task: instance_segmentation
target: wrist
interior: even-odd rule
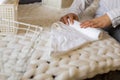
[[[105,19],[105,21],[108,25],[106,26],[108,26],[112,25],[112,21],[108,15],[106,14],[104,15],[103,15]]]

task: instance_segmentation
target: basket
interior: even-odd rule
[[[0,18],[5,19],[16,21],[17,19],[17,5],[18,7],[17,3],[15,4],[1,4],[0,7]],[[3,26],[0,26],[0,30],[2,30],[0,32],[4,32],[2,33],[7,32],[15,33],[16,31],[11,27],[11,28]],[[13,23],[8,23],[10,22],[7,23],[3,21],[0,20],[0,24],[4,25],[5,24],[11,25],[11,26],[15,26],[15,24]]]
[[[43,28],[39,26],[29,24],[21,22],[9,20],[7,19],[0,19],[0,27],[2,26],[5,28],[0,28],[0,34],[1,37],[5,37],[9,35],[20,36],[23,38],[21,39],[29,39],[29,41],[35,41],[43,30]],[[15,30],[14,31],[14,33],[11,32],[11,29]],[[3,24],[2,21],[3,22],[5,23]],[[5,24],[6,23],[7,23],[9,24]],[[10,25],[13,24],[15,25]],[[4,33],[3,31],[4,29]]]

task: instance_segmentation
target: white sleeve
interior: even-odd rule
[[[74,14],[78,15],[82,12],[83,12],[86,7],[90,5],[93,1],[94,0],[74,0],[72,4],[67,13],[76,13]]]
[[[111,20],[112,21],[112,25],[114,28],[120,24],[120,8],[117,8],[108,12],[107,13],[107,14]]]

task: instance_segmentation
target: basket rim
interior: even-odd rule
[[[7,36],[7,35],[21,35],[22,33],[23,37],[25,36],[25,37],[27,36],[31,38],[31,41],[33,39],[35,40],[35,38],[34,37],[39,37],[40,36],[41,32],[45,32],[42,27],[38,25],[32,25],[32,24],[24,23],[24,22],[15,21],[16,20],[2,19],[0,18],[0,21],[7,21],[8,23],[10,22],[10,23],[13,23],[13,25],[9,25],[9,24],[3,24],[4,25],[0,24],[0,26],[7,26],[8,29],[8,32],[6,28],[5,31],[4,30],[2,31],[2,28],[1,28],[0,36]],[[12,28],[12,30],[14,30],[13,32],[10,32],[9,29],[11,29]],[[22,27],[19,27],[19,25]],[[29,34],[30,36],[28,36]],[[15,29],[15,30],[14,29]]]

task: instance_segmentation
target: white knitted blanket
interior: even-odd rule
[[[34,42],[30,42],[30,41],[26,39],[27,40],[24,40],[19,36],[16,37],[15,35],[9,35],[5,37],[0,36],[0,77],[1,75],[0,80],[20,80],[21,76],[23,75],[26,70],[27,65],[29,60],[31,56],[31,50]]]
[[[50,45],[49,38],[49,32],[47,33],[40,34],[44,36],[40,39],[39,38],[36,40],[40,41],[39,44],[34,44],[34,48],[32,42],[27,41],[29,40],[21,41],[22,40],[17,38],[13,40],[13,38],[14,36],[11,37],[11,36],[4,37],[4,38],[0,36],[0,80],[82,80],[84,79],[93,77],[98,74],[101,74],[109,72],[109,71],[120,70],[120,44],[112,38],[108,36],[106,39],[100,40],[93,43],[91,43],[79,48],[79,49],[72,51],[68,54],[65,55],[58,58],[48,58],[44,59],[46,56],[43,54],[49,54],[49,43]],[[34,4],[32,5],[26,5],[20,6],[20,12],[21,16],[26,17],[30,17],[28,21],[30,20],[31,23],[39,22],[37,23],[41,24],[42,20],[38,20],[38,18],[34,19],[32,18],[35,18],[36,14],[38,15],[41,13],[41,9],[39,4]],[[44,22],[43,24],[45,25],[44,23],[48,24],[48,22]],[[41,19],[41,17],[37,16],[38,17]],[[32,14],[34,11],[34,15]],[[32,53],[28,53],[32,51]],[[25,19],[22,20],[25,21]]]
[[[118,70],[120,69],[120,44],[117,42],[112,38],[108,36],[106,39],[101,40],[91,43],[79,48],[79,49],[72,51],[67,54],[66,55],[55,58],[51,58],[43,56],[46,54],[48,55],[49,54],[47,50],[45,51],[41,51],[39,45],[38,47],[33,54],[27,69],[23,77],[22,76],[22,80],[30,80],[28,79],[37,80],[79,80],[77,79],[82,80],[88,78],[94,77],[97,74],[101,74],[109,72],[109,71]]]
[[[117,42],[112,38],[108,36],[106,39],[101,40],[85,45],[63,56],[62,56],[55,58],[50,58],[45,55],[48,55],[50,52],[50,39],[49,32],[47,33],[40,34],[44,36],[39,37],[41,38],[36,39],[36,42],[39,41],[38,43],[31,42],[28,40],[27,39],[23,41],[19,36],[14,38],[14,36],[13,35],[9,35],[3,38],[4,37],[0,37],[0,77],[1,75],[0,80],[45,80],[73,80],[84,79],[93,77],[97,74],[107,73],[107,72],[120,69],[120,44]]]

